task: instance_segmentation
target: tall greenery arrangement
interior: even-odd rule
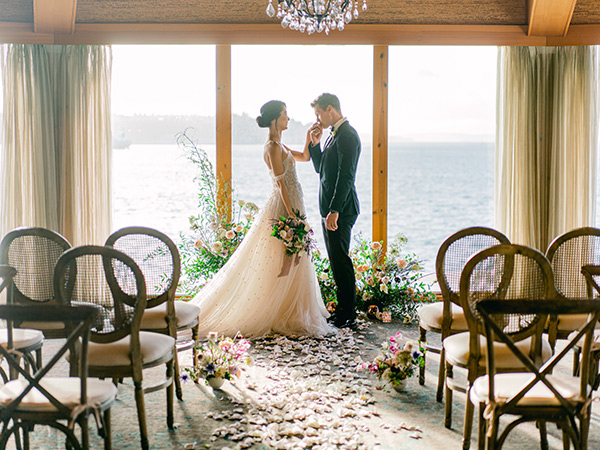
[[[197,174],[194,180],[198,187],[198,204],[199,214],[189,217],[191,234],[181,234],[180,252],[182,261],[182,278],[179,289],[186,295],[194,295],[207,283],[229,259],[239,245],[250,228],[258,207],[251,202],[233,201],[233,192],[226,183],[216,177],[214,169],[206,153],[191,136],[192,131],[188,129],[176,136],[177,143],[187,157],[188,161],[197,167]],[[225,194],[224,201],[218,202],[217,193],[221,185]],[[226,206],[232,200],[231,213]]]

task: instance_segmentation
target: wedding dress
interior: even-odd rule
[[[300,258],[298,264],[288,262],[289,274],[279,277],[286,259],[283,242],[271,236],[272,220],[287,215],[277,184],[278,180],[283,179],[292,208],[305,214],[302,189],[298,180],[293,155],[281,147],[285,154],[283,162],[284,172],[278,176],[269,171],[273,184],[273,189],[267,202],[257,215],[251,228],[230,259],[191,301],[200,306],[199,327],[200,337],[214,330],[221,335],[233,336],[238,330],[244,337],[256,337],[271,333],[278,333],[286,335],[324,335],[332,331],[326,320],[329,315],[323,303],[314,267],[309,257],[305,255]]]

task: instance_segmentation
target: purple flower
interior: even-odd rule
[[[206,365],[205,370],[209,375],[213,375],[215,374],[217,369],[214,363],[210,363]]]
[[[191,378],[187,372],[183,372],[185,373],[181,373],[179,378],[182,383],[186,383],[190,381]]]

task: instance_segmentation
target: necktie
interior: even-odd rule
[[[325,148],[330,146],[333,139],[335,135],[335,130],[332,126],[331,131],[331,133],[328,137],[325,143]]]

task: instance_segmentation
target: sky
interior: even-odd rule
[[[493,140],[495,128],[496,65],[497,47],[453,46],[389,46],[389,90],[388,109],[389,119],[388,132],[391,138],[406,140]],[[362,135],[372,133],[372,111],[373,79],[372,68],[373,50],[371,46],[274,46],[232,46],[232,112],[256,117],[262,105],[268,100],[279,99],[286,102],[289,116],[304,123],[314,122],[314,113],[309,103],[322,92],[333,92],[340,98],[342,111]],[[193,114],[211,116],[215,114],[215,46],[122,46],[114,45],[113,49],[112,106],[113,114]]]

